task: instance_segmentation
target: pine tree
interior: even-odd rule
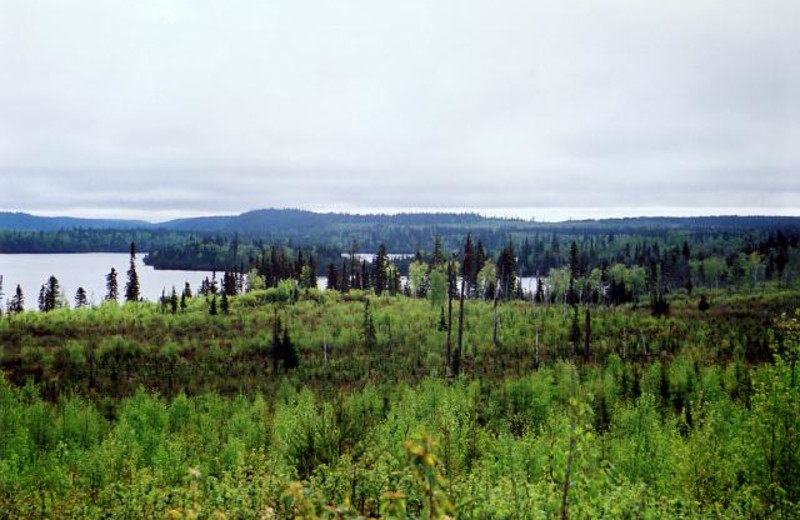
[[[15,293],[11,300],[10,300],[8,308],[9,314],[18,314],[24,311],[24,297],[23,292],[20,285],[17,285],[16,288]]]
[[[132,242],[130,246],[130,265],[127,274],[128,278],[125,290],[125,298],[126,302],[138,302],[140,298],[140,289],[138,275],[136,269],[136,254],[135,243]]]
[[[223,315],[228,315],[230,310],[228,296],[226,292],[222,293],[221,301],[221,305],[220,305]]]
[[[79,287],[76,292],[75,299],[75,308],[81,308],[87,306],[88,302],[86,291],[83,287]]]
[[[327,275],[326,288],[329,290],[338,290],[339,286],[338,285],[338,274],[335,266],[333,263],[329,263],[327,271]]]
[[[497,271],[499,282],[500,295],[504,299],[510,299],[514,294],[516,287],[516,259],[513,245],[510,240],[502,250],[497,262]]]
[[[172,290],[170,297],[170,303],[171,311],[172,315],[177,313],[178,305],[178,299],[176,289],[173,285]]]
[[[544,303],[545,299],[544,287],[544,283],[541,277],[537,277],[536,283],[537,285],[534,301],[539,304]]]
[[[38,297],[38,308],[40,312],[47,312],[47,302],[46,289],[45,285],[41,285]]]
[[[434,239],[434,247],[431,259],[430,266],[431,270],[443,265],[445,261],[444,255],[442,249],[442,245],[441,236],[437,234]]]
[[[380,243],[378,254],[376,256],[373,268],[374,272],[374,287],[376,295],[380,296],[388,287],[388,257],[385,245]]]
[[[210,315],[214,316],[218,314],[217,307],[217,302],[216,295],[213,295],[211,303],[210,302],[209,313]]]
[[[59,306],[61,294],[59,284],[57,279],[55,276],[51,275],[48,280],[45,293],[45,299],[46,311],[50,311],[55,310]]]
[[[277,372],[281,358],[282,360],[281,321],[277,314],[277,309],[276,311],[273,324],[273,332],[270,350],[270,356],[272,359],[273,371]]]
[[[182,313],[186,311],[187,306],[186,299],[186,294],[185,292],[181,294],[180,303],[180,308]]]
[[[370,302],[369,298],[366,298],[364,308],[363,336],[365,349],[370,350],[375,347],[377,342],[376,337],[376,332],[370,308]]]
[[[313,255],[309,255],[308,266],[308,287],[314,289],[318,288],[317,273],[317,260]]]
[[[183,296],[186,298],[191,298],[192,296],[191,286],[190,286],[189,282],[186,282],[184,288],[183,292]]]
[[[106,276],[106,294],[105,299],[109,301],[113,301],[116,303],[118,299],[118,290],[117,271],[112,267],[110,272]]]
[[[341,272],[339,273],[338,282],[338,290],[343,293],[349,292],[351,285],[351,279],[352,271],[348,271],[347,263],[343,258],[342,263]]]

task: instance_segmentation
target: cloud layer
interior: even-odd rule
[[[563,210],[637,214],[656,207],[692,214],[730,208],[743,212],[800,213],[800,33],[796,25],[800,7],[792,0],[745,0],[723,4],[715,0],[641,1],[408,0],[404,2],[299,0],[222,2],[197,0],[84,2],[0,0],[0,178],[6,194],[0,208],[57,213],[151,217],[233,212],[269,205],[348,210],[476,208],[547,216]]]

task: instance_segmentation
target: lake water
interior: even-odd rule
[[[89,301],[97,304],[101,303],[106,293],[106,276],[113,267],[118,271],[119,302],[123,300],[130,255],[117,253],[82,253],[80,254],[0,254],[0,276],[3,276],[3,299],[0,303],[5,310],[6,301],[13,296],[17,283],[21,286],[24,294],[26,311],[37,308],[37,301],[40,288],[52,274],[57,278],[62,292],[71,306],[74,306],[74,297],[79,286],[86,290]],[[196,292],[201,282],[206,276],[211,277],[211,273],[198,271],[156,270],[142,263],[143,253],[137,255],[137,270],[142,298],[152,301],[158,301],[164,288],[169,294],[174,285],[179,295],[187,281],[194,292]]]
[[[118,285],[121,302],[123,297],[129,263],[129,255],[118,253],[81,253],[79,254],[0,254],[0,276],[3,276],[3,298],[0,304],[4,310],[6,303],[13,294],[17,284],[21,285],[25,298],[25,308],[29,310],[36,309],[39,290],[52,274],[58,279],[61,291],[71,306],[74,305],[74,296],[79,286],[86,290],[90,303],[101,303],[106,293],[105,276],[114,267],[118,273]],[[187,281],[195,294],[203,279],[212,276],[211,272],[171,270],[156,270],[142,263],[143,254],[138,254],[137,259],[137,271],[140,283],[140,292],[143,298],[150,301],[158,301],[164,289],[169,294],[174,285],[179,295]],[[521,282],[526,293],[536,291],[536,278],[522,277]],[[321,275],[318,279],[319,288],[324,289],[328,280]],[[402,277],[404,285],[407,277]]]

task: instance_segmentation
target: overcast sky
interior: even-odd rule
[[[0,209],[49,214],[134,217],[157,220],[178,216],[231,213],[262,207],[297,207],[319,210],[374,211],[465,209],[543,219],[648,214],[800,214],[800,7],[798,0],[627,0],[392,0],[235,0],[106,0],[102,1],[0,0]]]

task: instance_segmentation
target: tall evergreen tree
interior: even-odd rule
[[[315,289],[318,288],[317,273],[318,266],[317,261],[314,255],[310,253],[308,263],[308,286]]]
[[[136,269],[136,254],[135,243],[131,242],[130,249],[130,265],[127,274],[128,277],[125,290],[125,300],[128,302],[138,302],[140,298],[140,288],[138,276]]]
[[[280,317],[277,316],[277,311],[276,309],[273,324],[273,332],[270,350],[270,356],[272,360],[273,372],[278,372],[279,364],[282,358],[282,339],[281,334],[282,330]]]
[[[171,294],[169,299],[170,301],[171,312],[172,314],[176,314],[177,313],[178,305],[178,299],[176,289],[173,285]]]
[[[217,307],[217,301],[216,294],[213,294],[211,302],[209,308],[209,314],[213,316],[217,315],[218,314]]]
[[[376,332],[370,308],[370,299],[366,297],[364,307],[364,314],[363,329],[362,333],[364,338],[364,343],[365,349],[370,350],[375,347],[377,343]]]
[[[434,240],[434,247],[430,263],[430,268],[431,270],[442,266],[445,262],[444,253],[443,255],[441,236],[438,234],[436,234]]]
[[[76,292],[75,299],[75,308],[81,308],[87,306],[88,302],[86,291],[83,287],[79,287]]]
[[[500,296],[504,299],[509,299],[513,297],[516,287],[516,277],[517,263],[513,245],[510,240],[502,250],[497,262],[497,272],[499,283]]]
[[[221,298],[221,302],[220,307],[223,315],[228,315],[230,309],[229,305],[229,301],[227,292],[223,292]]]
[[[388,287],[388,255],[384,244],[380,244],[378,253],[376,256],[373,267],[374,275],[374,288],[375,292],[379,297]]]
[[[328,266],[327,273],[326,288],[329,290],[339,290],[338,279],[338,275],[336,267],[332,262]]]
[[[47,303],[47,291],[45,285],[41,285],[39,293],[37,303],[38,301],[38,308],[40,312],[45,312],[48,310]]]
[[[284,328],[281,343],[281,348],[284,370],[286,372],[295,368],[299,365],[299,360],[297,351],[294,344],[291,339],[288,332],[288,328]]]
[[[106,294],[105,299],[109,301],[113,301],[116,303],[118,299],[118,290],[117,271],[112,267],[110,272],[106,276]]]
[[[48,311],[55,310],[60,305],[61,293],[59,283],[55,276],[51,275],[47,281],[46,292],[46,306]]]
[[[16,287],[15,294],[9,302],[8,307],[9,314],[18,314],[24,311],[24,295],[20,285],[18,284]]]
[[[342,263],[341,272],[339,273],[338,284],[338,290],[343,293],[345,293],[349,291],[351,287],[351,278],[352,272],[349,273],[347,263],[343,258]]]

